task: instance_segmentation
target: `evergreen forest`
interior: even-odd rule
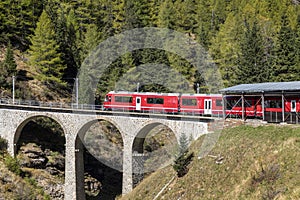
[[[298,81],[300,74],[300,0],[294,0],[60,0],[1,0],[0,5],[0,89],[1,95],[11,96],[12,77],[17,76],[17,97],[49,100],[54,99],[50,92],[53,91],[61,97],[71,98],[72,91],[76,76],[85,59],[94,48],[103,41],[117,34],[136,28],[150,27],[167,28],[185,34],[204,48],[218,68],[221,73],[224,88],[237,84],[282,81]],[[201,74],[186,60],[172,53],[163,50],[146,48],[129,52],[121,56],[112,63],[97,84],[97,91],[93,91],[101,102],[105,93],[115,88],[114,84],[128,71],[148,63],[158,63],[166,65],[181,73],[195,91],[199,84],[201,93],[216,92],[206,87]],[[160,85],[141,85],[140,91],[169,92],[167,88]],[[35,93],[39,85],[43,85],[40,94]]]

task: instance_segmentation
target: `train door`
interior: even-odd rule
[[[297,108],[296,110],[296,100],[291,100],[291,112],[296,112]]]
[[[139,111],[141,110],[141,97],[136,97],[136,110]]]
[[[212,100],[210,99],[205,99],[204,102],[204,114],[211,115],[212,113]]]

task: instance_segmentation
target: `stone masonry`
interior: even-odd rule
[[[172,130],[178,141],[182,133],[191,134],[194,139],[196,139],[203,134],[207,134],[207,124],[202,122],[186,121],[182,120],[178,121],[174,120],[136,117],[110,115],[100,116],[92,113],[87,114],[61,112],[20,110],[16,109],[1,109],[0,110],[0,136],[4,138],[8,141],[8,151],[14,157],[16,153],[16,144],[19,138],[23,128],[32,118],[40,116],[48,117],[56,121],[61,126],[64,131],[66,139],[65,150],[65,199],[85,199],[83,176],[83,152],[80,143],[79,135],[84,133],[89,127],[93,123],[99,120],[105,120],[113,124],[120,132],[123,139],[123,174],[122,193],[125,194],[132,190],[132,152],[134,140],[138,135],[145,135],[153,128],[158,125],[162,124],[168,127]]]

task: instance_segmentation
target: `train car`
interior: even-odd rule
[[[147,93],[127,92],[120,92],[110,91],[106,96],[104,102],[104,106],[103,104],[105,110],[114,110],[131,111],[150,112],[173,113],[179,113],[179,94],[175,93],[151,93],[145,92]]]
[[[178,113],[179,111],[179,94],[175,93],[153,93],[147,92],[145,93],[136,93],[135,95],[136,102],[135,100],[136,111],[150,112],[169,113]]]
[[[264,102],[264,106],[265,114],[264,112],[265,118],[265,120],[269,122],[273,122],[277,123],[282,121],[282,117],[283,111],[285,116],[285,121],[290,123],[294,123],[298,122],[299,115],[300,111],[300,101],[299,97],[295,96],[284,97],[284,105],[282,103],[282,98],[280,97],[266,97],[265,101]],[[282,107],[284,106],[284,110]]]
[[[215,116],[222,116],[223,114],[222,95],[218,94],[190,94],[168,93],[141,92],[111,91],[106,95],[103,107],[105,110],[122,111],[152,112],[155,113],[178,113],[194,115]],[[248,117],[263,117],[261,99],[256,97],[245,97],[244,111],[244,115]],[[225,111],[227,116],[242,116],[242,99],[237,96],[226,96],[226,107]],[[282,106],[280,98],[274,98],[265,101],[265,113],[270,113],[271,118],[275,118],[271,116],[282,112]],[[299,100],[291,100],[285,102],[286,106],[285,107],[286,112],[290,112],[292,107],[298,108],[296,112],[300,111],[300,105]]]
[[[209,115],[221,115],[222,113],[222,96],[218,94],[184,94],[180,96],[180,112],[184,114],[186,113],[190,114]]]
[[[103,105],[105,111],[106,110],[114,110],[131,111],[136,110],[136,108],[134,104],[134,93],[124,91],[118,92],[112,91],[107,94],[106,94]]]
[[[222,95],[220,94],[211,94],[212,108],[212,115],[214,116],[218,116],[218,117],[223,115],[223,104]]]

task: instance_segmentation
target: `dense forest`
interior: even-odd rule
[[[25,87],[17,95],[20,98],[35,98],[44,99],[29,91],[33,86],[27,83],[42,84],[47,88],[41,96],[45,95],[46,99],[53,99],[46,91],[64,91],[59,94],[63,96],[69,93],[81,64],[91,51],[101,42],[112,36],[133,28],[152,27],[168,28],[188,35],[204,47],[220,70],[225,87],[243,83],[252,83],[276,81],[297,81],[300,74],[300,1],[296,0],[137,0],[42,0],[2,0],[0,4],[0,42],[2,50],[0,73],[0,85],[1,95],[10,90],[13,74],[19,79],[19,88]],[[134,67],[149,63],[160,63],[169,66],[183,74],[194,88],[199,84],[202,92],[211,92],[206,88],[201,75],[185,59],[166,51],[155,49],[142,49],[125,54],[113,62],[105,74],[99,80],[97,92],[102,98],[104,93],[114,88],[114,83],[125,73]],[[143,85],[141,91],[167,91],[168,89],[160,85]],[[22,61],[22,69],[16,61],[16,53]]]

